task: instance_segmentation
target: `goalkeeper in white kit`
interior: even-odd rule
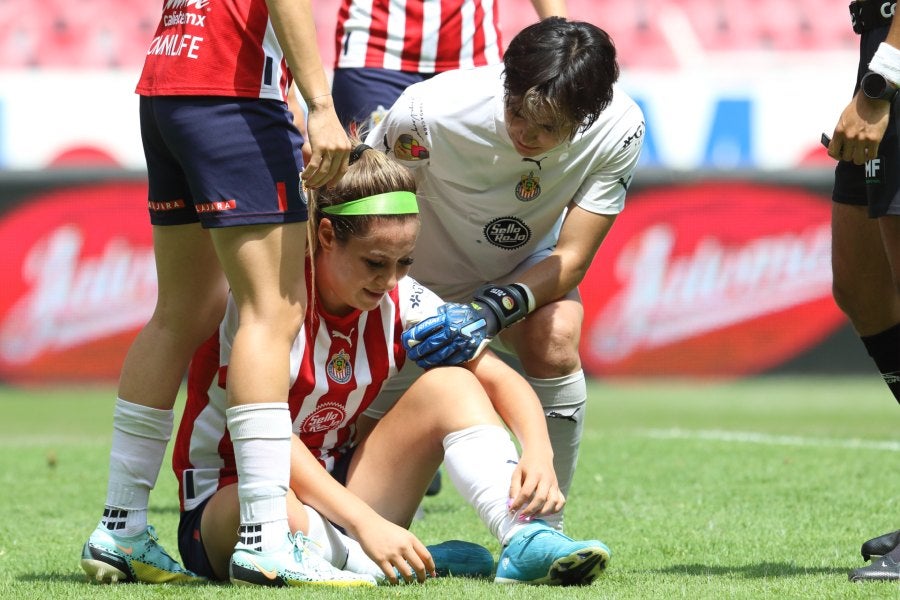
[[[381,391],[386,403],[400,395],[425,368],[468,361],[488,343],[496,350],[514,355],[544,408],[554,454],[554,465],[562,492],[568,493],[574,475],[584,420],[586,385],[578,351],[583,315],[578,286],[620,211],[641,151],[645,124],[639,106],[616,85],[619,73],[613,42],[604,31],[591,24],[552,17],[525,28],[511,40],[501,65],[446,72],[409,87],[366,138],[367,144],[391,154],[414,171],[423,227],[411,274],[450,303],[403,334],[411,362]],[[562,530],[562,514],[550,519],[552,526]]]

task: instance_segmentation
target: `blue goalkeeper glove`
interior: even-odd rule
[[[534,300],[529,288],[520,282],[506,286],[489,285],[480,287],[469,304],[447,303],[438,308],[438,314],[422,321],[403,332],[401,339],[410,359],[415,361],[420,367],[427,368],[443,365],[457,365],[471,360],[479,355],[500,330],[524,318],[534,307]]]

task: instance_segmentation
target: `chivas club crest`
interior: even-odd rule
[[[345,384],[352,378],[352,366],[350,362],[350,358],[348,353],[342,349],[332,357],[326,366],[326,372],[329,378],[340,384]]]
[[[527,175],[523,175],[520,180],[515,189],[515,193],[518,200],[525,202],[531,201],[539,196],[541,192],[540,182],[540,178],[534,175],[533,171]]]

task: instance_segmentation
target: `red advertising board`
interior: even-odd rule
[[[581,287],[586,316],[582,340],[582,356],[586,371],[594,375],[637,376],[666,375],[733,376],[763,372],[807,351],[847,323],[831,297],[830,244],[830,204],[827,198],[796,188],[727,181],[664,186],[632,194]]]
[[[156,283],[150,226],[146,210],[146,183],[112,182],[97,185],[71,186],[28,197],[0,217],[0,259],[4,283],[0,291],[0,379],[11,382],[34,383],[61,381],[115,380],[130,341],[151,314],[156,300]]]
[[[580,287],[586,312],[581,351],[586,372],[593,376],[740,376],[772,370],[812,350],[848,323],[831,299],[829,203],[826,197],[799,187],[731,181],[656,184],[632,191],[623,211]],[[0,259],[4,283],[0,290],[0,381],[30,383],[115,380],[130,342],[151,314],[157,293],[150,226],[146,212],[146,183],[136,179],[84,185],[65,184],[48,192],[29,192],[0,214]]]

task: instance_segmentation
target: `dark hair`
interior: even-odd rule
[[[316,245],[318,225],[322,218],[328,218],[331,222],[336,238],[339,242],[345,242],[351,237],[361,237],[366,235],[374,221],[380,219],[401,220],[418,219],[418,214],[380,215],[337,215],[324,213],[323,208],[388,192],[401,191],[416,192],[415,178],[409,169],[394,159],[379,151],[368,147],[360,148],[358,139],[354,139],[356,155],[343,177],[332,187],[324,187],[313,191],[310,195],[311,212],[313,216],[310,234],[311,245]]]
[[[507,107],[515,107],[526,117],[556,115],[558,125],[573,126],[572,135],[591,126],[613,99],[613,85],[619,77],[615,46],[609,35],[597,26],[582,21],[569,21],[560,17],[550,17],[525,28],[513,38],[504,54],[505,92]]]

